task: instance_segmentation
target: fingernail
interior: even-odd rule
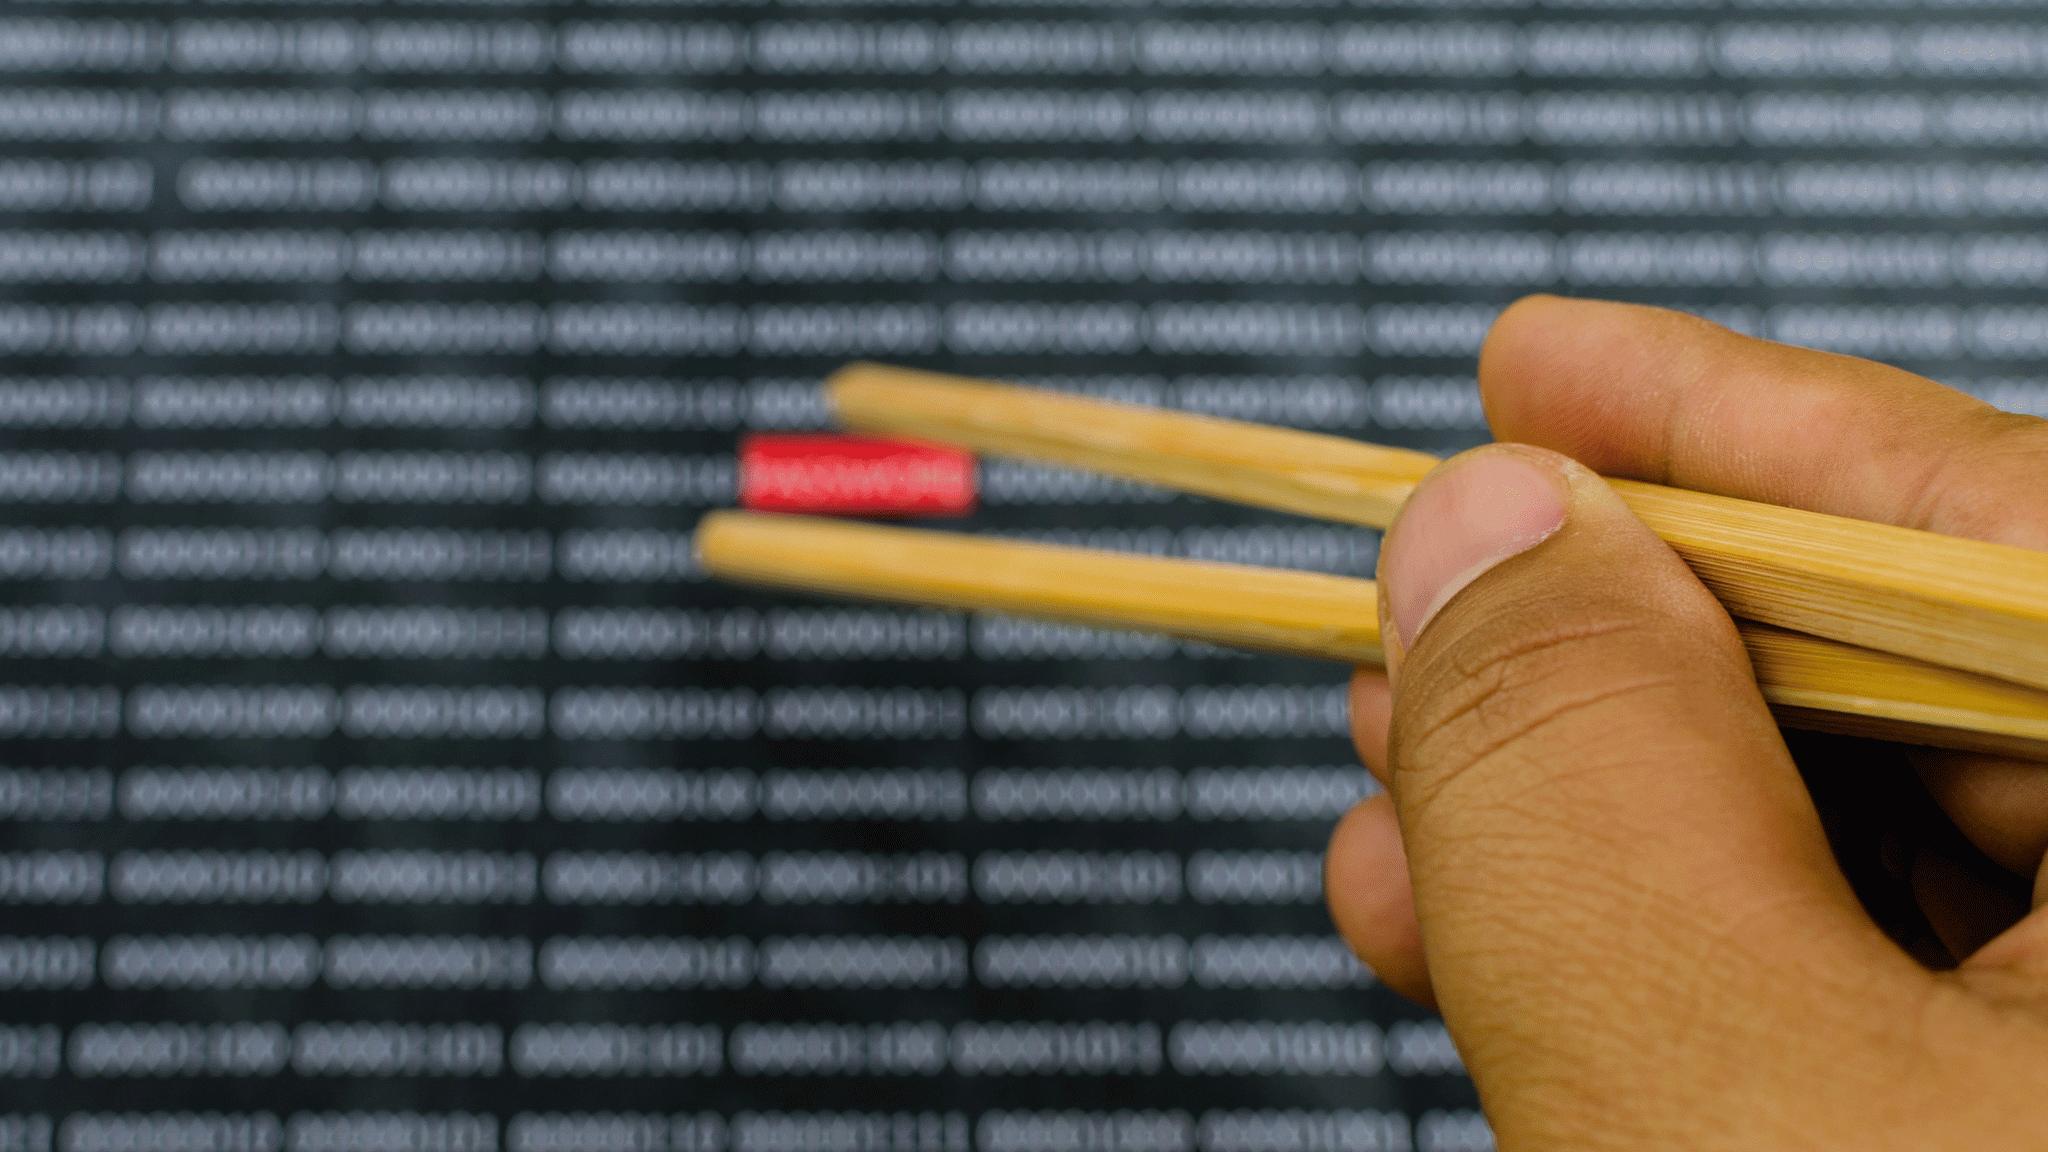
[[[1380,571],[1386,618],[1399,651],[1390,650],[1390,663],[1413,646],[1424,628],[1456,593],[1498,564],[1535,546],[1564,524],[1571,494],[1562,456],[1518,446],[1490,446],[1452,459],[1425,478],[1407,500],[1384,542]]]

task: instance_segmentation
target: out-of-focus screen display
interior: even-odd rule
[[[1902,362],[2019,408],[2041,409],[2048,340],[2048,28],[2033,3],[1119,3],[1111,2],[14,2],[0,27],[0,1149],[466,1152],[1462,1152],[1492,1145],[1442,1024],[1379,987],[1334,936],[1321,903],[1320,850],[1335,817],[1372,787],[1347,745],[1342,668],[1080,628],[754,593],[705,581],[691,561],[696,518],[734,500],[740,437],[827,429],[818,381],[850,358],[878,359],[1445,451],[1484,439],[1473,354],[1498,308],[1533,289],[1669,303],[1759,334]],[[982,460],[977,511],[936,526],[1145,552],[1370,575],[1376,535],[1036,466]]]

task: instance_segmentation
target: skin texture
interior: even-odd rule
[[[1388,789],[1346,814],[1331,839],[1325,882],[1336,927],[1390,988],[1443,1011],[1503,1149],[2048,1149],[2038,1103],[2048,1091],[2048,909],[2048,766],[1801,735],[1790,748],[1768,715],[1728,616],[1679,559],[1624,508],[1597,472],[2031,547],[2048,548],[2048,422],[2009,415],[1897,368],[1750,339],[1681,313],[1537,296],[1508,308],[1485,341],[1478,377],[1497,444],[1452,458],[1429,476],[1388,531],[1379,565],[1390,672],[1360,670],[1351,687],[1353,734],[1364,764]]]

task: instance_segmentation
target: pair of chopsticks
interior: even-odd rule
[[[1612,481],[1630,508],[1679,553],[1736,618],[1766,700],[1786,725],[2048,760],[2048,554],[1632,481]],[[965,610],[1000,611],[1099,626],[1138,628],[1227,645],[1364,664],[1381,660],[1373,582],[1314,573],[1138,556],[797,516],[718,512],[706,516],[695,534],[699,561],[709,573],[736,581]],[[1437,457],[1343,438],[859,363],[827,381],[828,404],[851,428],[1074,467],[1331,521],[1384,528]]]

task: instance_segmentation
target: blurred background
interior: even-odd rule
[[[1442,1025],[1376,986],[1333,936],[1320,901],[1320,849],[1336,815],[1372,787],[1346,743],[1342,669],[1086,630],[763,595],[704,582],[689,558],[696,517],[736,499],[742,436],[823,430],[820,376],[861,356],[1447,451],[1484,439],[1472,358],[1494,312],[1529,290],[1619,297],[1687,308],[1750,332],[1900,362],[2024,411],[2046,409],[2048,29],[2034,3],[1187,2],[10,2],[0,28],[0,1149],[827,1152],[1455,1152],[1492,1146]],[[1369,575],[1375,536],[1017,463],[982,462],[978,511],[939,526],[1162,553]]]

